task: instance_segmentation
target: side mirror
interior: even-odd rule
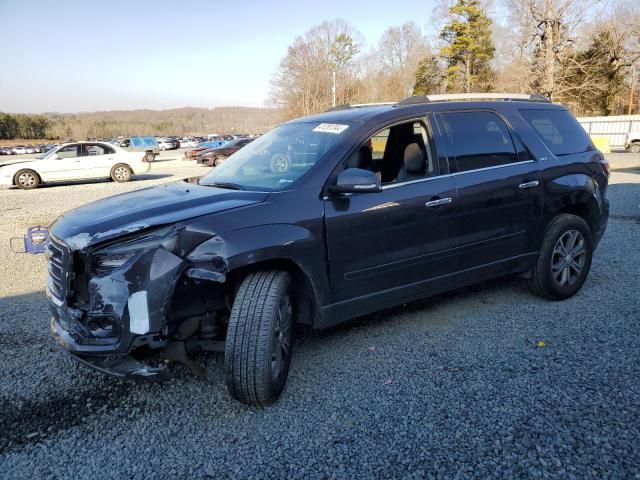
[[[374,172],[367,170],[355,168],[350,168],[341,172],[338,176],[336,184],[328,187],[329,191],[340,194],[355,193],[372,193],[381,191],[381,186],[379,178]]]

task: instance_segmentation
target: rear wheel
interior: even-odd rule
[[[633,153],[637,154],[640,153],[640,142],[635,142],[637,143],[632,143],[629,148],[629,150]]]
[[[291,291],[291,279],[288,273],[281,271],[265,271],[251,274],[246,277],[237,292],[229,320],[225,350],[225,374],[228,390],[232,397],[246,404],[258,406],[265,406],[277,400],[286,384],[291,358],[294,339],[293,329],[294,323]]]
[[[536,264],[533,269],[529,283],[530,288],[534,294],[552,300],[561,300],[573,296],[582,286],[588,274],[591,265],[593,250],[593,244],[591,232],[586,222],[580,217],[569,214],[561,214],[554,218],[548,227],[541,246]]]
[[[147,152],[144,157],[143,160],[143,161],[148,162],[153,162],[155,157],[155,155],[151,152]]]
[[[224,156],[217,156],[213,161],[213,166],[217,167],[218,166],[222,164],[226,159],[226,157]]]
[[[131,169],[128,165],[122,164],[117,164],[112,168],[111,172],[111,176],[112,180],[119,183],[126,182],[130,181],[133,173]]]
[[[14,183],[20,188],[26,190],[36,188],[41,182],[39,175],[35,171],[27,169],[25,169],[17,172],[14,178]]]

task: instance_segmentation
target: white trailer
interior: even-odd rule
[[[577,119],[582,125],[591,137],[603,137],[607,139],[612,149],[624,149],[628,134],[633,131],[640,132],[640,115],[622,115],[620,116],[581,117]]]

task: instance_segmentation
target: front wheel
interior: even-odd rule
[[[629,150],[633,153],[637,154],[640,153],[640,142],[636,142],[638,143],[632,143],[629,148]]]
[[[213,166],[216,167],[222,164],[226,159],[226,157],[224,156],[217,156],[213,161]]]
[[[586,279],[591,265],[593,250],[593,242],[590,228],[582,218],[571,214],[560,214],[552,220],[547,229],[540,248],[536,264],[532,270],[529,285],[534,294],[552,300],[562,300],[573,296],[582,286]]]
[[[41,183],[39,175],[33,170],[25,169],[17,172],[14,178],[14,183],[21,189],[27,190],[35,188]]]
[[[225,350],[225,375],[228,391],[232,397],[246,404],[257,406],[264,406],[276,401],[285,387],[291,359],[294,339],[294,322],[290,275],[283,271],[265,271],[250,274],[245,278],[237,292],[229,320]]]
[[[155,157],[155,155],[151,152],[147,152],[144,157],[143,160],[143,161],[148,162],[153,162]]]

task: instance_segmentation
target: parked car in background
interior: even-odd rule
[[[166,138],[156,138],[158,145],[160,151],[170,150],[174,148],[174,143],[170,140]]]
[[[217,166],[221,164],[230,156],[238,151],[243,147],[254,140],[250,138],[237,138],[230,141],[220,147],[209,150],[197,157],[197,163],[202,165],[211,166]]]
[[[144,152],[144,161],[149,162],[153,161],[156,155],[158,155],[160,150],[157,142],[154,137],[130,137],[128,138],[120,139],[117,145],[126,150],[132,152]]]
[[[195,148],[185,151],[185,160],[193,160],[198,156],[206,151],[223,146],[228,142],[224,140],[212,140],[204,142],[198,144]]]
[[[10,147],[7,147],[3,146],[1,147],[0,148],[0,155],[13,155],[15,154]]]
[[[633,153],[640,153],[640,130],[636,130],[628,133],[626,138],[625,145],[625,149],[626,149]]]
[[[125,182],[130,180],[133,175],[149,171],[150,166],[142,160],[144,155],[139,152],[129,152],[117,146],[111,145],[105,142],[77,142],[62,145],[35,158],[8,164],[0,165],[0,186],[16,186],[22,189],[33,189],[43,183],[83,179],[109,178],[117,182]]]
[[[198,142],[192,138],[184,138],[180,140],[180,148],[193,148],[197,146]]]
[[[34,153],[33,149],[30,149],[29,147],[23,145],[19,145],[12,147],[12,150],[13,154],[27,154]]]

